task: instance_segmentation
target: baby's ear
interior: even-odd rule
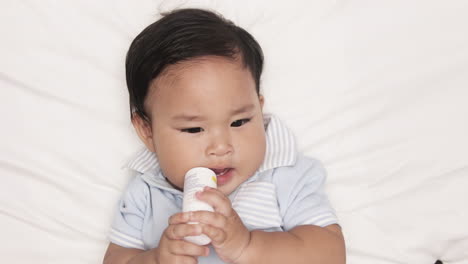
[[[259,99],[259,104],[260,102],[261,109],[263,109],[264,103],[264,99],[263,95],[260,94],[258,97]]]
[[[154,146],[152,130],[150,122],[144,119],[139,115],[133,112],[132,117],[132,123],[139,137],[145,145],[150,151],[155,152],[155,148]]]

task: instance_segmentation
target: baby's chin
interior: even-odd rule
[[[234,185],[229,184],[221,186],[220,187],[219,185],[217,189],[226,196],[228,196],[232,193],[238,188],[240,184]]]
[[[175,189],[183,192],[183,186],[179,186],[174,183],[167,177],[165,177],[166,181]]]

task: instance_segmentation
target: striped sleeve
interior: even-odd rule
[[[142,238],[142,230],[145,217],[147,201],[149,194],[148,186],[143,181],[139,175],[130,183],[118,204],[117,210],[109,235],[109,240],[113,243],[126,248],[132,248],[145,249],[145,248]]]
[[[283,225],[285,230],[289,230],[300,225],[314,225],[322,227],[338,223],[335,211],[332,207],[324,190],[326,176],[326,172],[320,162],[303,157],[301,157],[295,167],[289,170],[289,175],[282,175],[283,180],[283,184],[279,185],[281,189],[283,202],[281,210],[283,213]]]
[[[237,195],[234,199],[232,205],[233,209],[237,212],[245,225],[251,229],[268,229],[277,227],[280,228],[282,221],[277,202],[275,184],[268,182],[253,182],[242,185],[239,189]]]

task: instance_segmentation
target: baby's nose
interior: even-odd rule
[[[223,156],[227,155],[232,154],[233,150],[232,142],[231,141],[229,135],[222,135],[215,137],[210,143],[210,144],[207,149],[207,154],[210,156]]]

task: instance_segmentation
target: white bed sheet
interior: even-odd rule
[[[449,264],[468,264],[467,191],[468,177],[468,2],[460,0],[444,1],[365,1],[361,0],[339,1],[110,1],[71,1],[7,0],[0,3],[0,90],[2,130],[0,140],[0,253],[3,263],[100,263],[107,244],[107,234],[117,200],[131,176],[121,169],[128,157],[142,146],[130,125],[124,75],[124,56],[131,40],[162,11],[178,7],[208,7],[219,11],[251,32],[263,47],[267,59],[261,87],[266,97],[266,110],[277,114],[293,129],[304,152],[323,161],[329,173],[327,189],[341,221],[347,244],[348,263],[434,263],[437,258]]]

